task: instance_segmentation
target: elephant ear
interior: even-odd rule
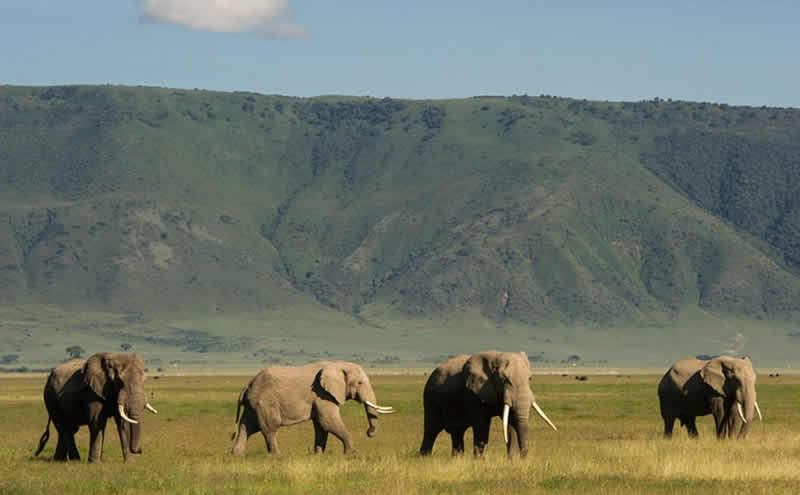
[[[478,355],[473,355],[468,359],[463,368],[465,379],[465,386],[478,396],[483,403],[492,403],[496,401],[497,395],[495,388],[490,377],[491,370],[488,361],[484,356]]]
[[[724,390],[725,376],[723,369],[723,365],[721,361],[717,359],[713,359],[706,364],[700,371],[700,375],[704,382],[722,396],[726,395]]]
[[[341,367],[334,365],[327,365],[322,368],[319,377],[320,386],[334,398],[338,404],[343,404],[346,399],[346,376],[344,371]]]
[[[97,395],[105,400],[113,395],[111,373],[114,368],[105,355],[101,354],[95,354],[88,359],[83,368],[83,375],[84,381],[93,391]]]

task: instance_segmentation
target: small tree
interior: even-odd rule
[[[0,357],[0,364],[13,364],[17,362],[20,355],[16,354],[7,354]]]
[[[81,358],[84,353],[86,352],[85,349],[78,345],[74,345],[68,347],[65,349],[71,359]]]

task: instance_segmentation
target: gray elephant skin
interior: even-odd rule
[[[698,436],[695,417],[712,414],[715,422],[715,430],[718,437],[731,437],[738,433],[738,438],[743,438],[747,435],[756,413],[761,417],[761,412],[758,406],[756,392],[756,375],[751,361],[748,357],[738,358],[727,356],[719,356],[709,360],[690,358],[679,360],[672,365],[660,381],[658,388],[661,414],[664,422],[664,436],[671,437],[676,418],[685,427],[692,438]]]
[[[58,434],[58,440],[54,456],[54,460],[80,460],[75,440],[75,435],[81,425],[88,425],[90,437],[89,462],[101,461],[107,420],[112,417],[116,422],[124,461],[129,462],[133,460],[132,454],[141,454],[141,418],[145,409],[155,413],[155,409],[147,402],[143,384],[145,376],[143,359],[137,354],[97,353],[86,359],[74,359],[61,364],[53,369],[49,375],[44,390],[44,400],[49,416],[45,431],[41,437],[35,456],[39,455],[48,441],[50,422],[54,424]]]
[[[525,352],[512,353],[508,352],[487,351],[474,354],[456,356],[444,362],[432,372],[425,386],[423,395],[424,415],[424,432],[420,450],[421,455],[430,455],[437,436],[443,429],[451,435],[453,456],[464,452],[464,432],[472,426],[474,446],[473,450],[474,456],[482,456],[488,443],[491,418],[497,416],[502,417],[504,435],[508,456],[512,455],[514,447],[518,448],[521,456],[526,456],[528,448],[529,411],[531,407],[555,430],[555,426],[537,404],[529,385],[530,363]]]
[[[376,397],[367,375],[358,364],[342,361],[325,361],[299,366],[278,366],[266,367],[251,380],[239,396],[236,415],[237,430],[233,437],[232,455],[244,455],[249,436],[261,431],[266,443],[267,453],[279,454],[276,432],[280,427],[296,424],[311,419],[314,425],[314,452],[319,455],[325,451],[329,434],[333,434],[343,443],[344,454],[353,451],[352,439],[342,419],[339,408],[346,400],[354,400],[363,404],[368,422],[367,436],[373,437],[377,429],[377,415],[394,412],[393,408],[376,405]]]

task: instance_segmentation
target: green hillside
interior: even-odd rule
[[[42,88],[0,86],[0,298],[4,311],[0,353],[18,353],[31,364],[63,354],[63,345],[43,346],[56,327],[64,327],[64,340],[116,346],[122,341],[184,361],[303,359],[307,354],[353,356],[390,363],[434,358],[456,347],[520,345],[556,361],[572,352],[645,363],[647,348],[669,342],[679,352],[718,351],[715,342],[754,332],[765,336],[763,353],[781,361],[800,305],[800,163],[800,110],[660,101],[621,103],[524,96],[422,101],[345,97],[304,98],[152,88],[71,86]],[[359,344],[331,344],[338,334]],[[618,336],[635,350],[621,350]]]

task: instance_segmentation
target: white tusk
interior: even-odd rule
[[[145,408],[149,411],[154,414],[159,414],[157,413],[159,412],[148,403],[150,402],[146,403]]]
[[[745,424],[747,423],[747,421],[744,416],[743,414],[742,407],[740,402],[738,402],[736,403],[737,407],[737,410],[740,417]]]
[[[393,409],[387,410],[378,409],[380,410],[375,410],[380,414],[391,414],[397,412]]]
[[[508,426],[510,406],[508,404],[504,404],[503,413],[503,427],[504,441],[507,446],[509,442],[508,437]]]
[[[375,409],[379,412],[386,413],[390,413],[395,412],[393,408],[394,407],[391,407],[379,406],[369,401],[363,401],[366,405]]]
[[[124,407],[121,403],[118,407],[119,415],[120,413],[121,418],[130,423],[134,424],[138,424],[138,421],[133,420],[131,419],[125,414]]]
[[[556,431],[557,431],[557,429],[555,425],[554,425],[543,411],[538,405],[535,401],[532,401],[532,406],[545,422]]]
[[[760,421],[763,421],[762,413],[761,412],[757,402],[754,402],[755,408],[758,415]]]

